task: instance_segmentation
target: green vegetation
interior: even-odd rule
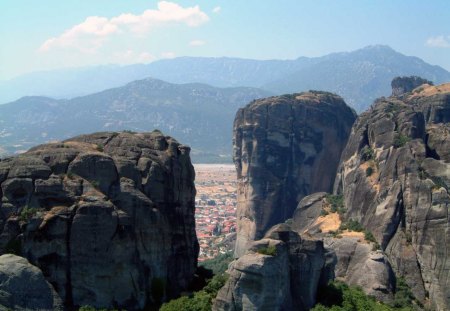
[[[364,162],[372,160],[376,159],[375,158],[375,154],[374,150],[370,147],[369,146],[365,146],[361,151],[361,158]]]
[[[160,278],[153,278],[152,281],[151,285],[151,289],[152,297],[155,302],[159,304],[161,303],[163,298],[164,298],[165,292],[165,283],[164,279]]]
[[[228,253],[218,255],[218,256],[214,258],[200,263],[199,265],[205,268],[213,271],[214,275],[218,275],[224,273],[228,268],[229,263],[233,260],[233,252],[226,252]]]
[[[400,109],[400,106],[393,103],[389,103],[385,108],[384,111],[385,113],[393,115],[397,113]]]
[[[97,309],[91,306],[83,306],[79,308],[79,311],[117,311],[117,309],[108,309],[104,308],[100,309]]]
[[[374,171],[372,167],[368,167],[366,170],[366,177],[370,177],[373,173]]]
[[[33,216],[37,214],[38,211],[39,210],[35,208],[31,208],[27,206],[25,206],[21,211],[19,215],[19,220],[25,222],[30,220]]]
[[[261,254],[265,255],[276,256],[277,254],[276,246],[275,245],[271,245],[273,246],[264,247],[257,250],[258,253]]]
[[[347,230],[351,231],[362,232],[364,231],[364,228],[358,221],[351,219],[350,220],[341,224],[339,229],[342,230]]]
[[[160,309],[160,311],[181,311],[179,310],[188,311],[210,311],[212,304],[212,300],[216,297],[218,292],[221,287],[223,287],[228,277],[226,274],[221,274],[213,277],[203,289],[199,291],[194,293],[190,296],[184,296],[166,303],[164,303]]]
[[[410,310],[410,309],[414,302],[420,305],[413,295],[411,290],[404,279],[402,278],[397,278],[396,283],[396,291],[392,305],[395,308],[399,308],[402,310]]]
[[[103,152],[104,150],[104,145],[102,144],[97,144],[96,146],[96,150],[100,152]]]
[[[401,134],[397,134],[394,138],[393,145],[395,148],[399,148],[404,146],[405,144],[411,140],[408,136]]]
[[[319,289],[318,296],[318,302],[314,308],[310,311],[398,311],[414,311],[412,300],[404,299],[398,304],[394,303],[392,306],[384,304],[375,300],[375,298],[369,296],[364,293],[361,288],[347,285],[341,282],[336,281],[334,282],[330,282],[329,285],[324,288]],[[405,292],[401,288],[401,297],[405,297]],[[396,293],[400,293],[398,289]],[[408,299],[411,296],[407,296]]]
[[[137,132],[129,130],[123,130],[123,133],[136,134]]]
[[[73,180],[75,176],[74,175],[72,172],[68,172],[66,175],[69,179]]]
[[[380,245],[379,244],[376,240],[373,234],[368,230],[363,227],[358,221],[352,219],[348,220],[350,221],[344,222],[340,225],[339,230],[333,232],[329,231],[333,237],[341,238],[340,234],[345,230],[353,231],[358,232],[363,232],[364,234],[364,239],[368,242],[374,243],[373,244],[372,250],[374,251],[380,249]]]
[[[328,194],[326,197],[327,202],[330,204],[330,211],[334,213],[334,212],[338,212],[340,215],[346,212],[344,205],[344,199],[342,195],[336,195]]]
[[[432,187],[432,190],[435,191],[441,189],[439,188],[443,188],[447,191],[449,190],[446,184],[443,179],[437,176],[430,176],[434,184]]]
[[[419,177],[421,180],[425,180],[425,179],[429,178],[429,174],[427,173],[423,167],[419,166],[418,169],[418,173]]]
[[[4,251],[5,254],[12,254],[16,255],[21,256],[22,252],[22,245],[21,240],[20,240],[16,238],[12,238],[6,245]]]
[[[327,216],[329,213],[327,210],[323,209],[322,208],[320,215],[321,216]]]
[[[99,187],[99,182],[95,180],[91,180],[93,181],[90,181],[91,185],[95,188],[98,189]]]

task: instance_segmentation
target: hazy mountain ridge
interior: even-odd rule
[[[386,46],[376,45],[349,52],[335,53],[316,58],[301,57],[294,60],[258,60],[222,57],[223,58],[199,57],[183,57],[161,60],[148,64],[139,64],[124,66],[103,66],[36,73],[21,76],[12,80],[0,82],[0,104],[27,95],[42,95],[58,98],[66,98],[88,94],[123,85],[129,82],[149,77],[160,79],[172,83],[204,83],[219,87],[232,87],[241,86],[262,88],[276,94],[281,94],[305,91],[312,89],[331,91],[343,97],[347,103],[360,112],[366,109],[376,98],[390,94],[390,81],[397,76],[417,75],[430,80],[437,84],[450,81],[450,72],[438,66],[431,65],[416,57],[406,56]]]
[[[268,96],[268,92],[253,88],[217,88],[202,84],[189,84],[179,85],[153,79],[146,79],[130,83],[123,87],[111,89],[98,93],[69,100],[59,100],[43,97],[25,97],[15,102],[0,106],[0,146],[8,153],[23,151],[34,145],[54,140],[58,140],[85,133],[97,131],[119,131],[123,130],[148,131],[157,128],[170,135],[174,136],[193,147],[193,154],[206,153],[231,155],[231,143],[232,121],[236,110],[253,99]]]

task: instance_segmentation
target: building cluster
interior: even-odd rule
[[[234,171],[234,167],[225,166],[207,166],[208,173],[200,171],[196,166],[197,177],[196,186],[197,190],[196,209],[196,228],[197,236],[200,246],[199,261],[213,258],[222,253],[230,251],[233,247],[235,238],[236,226],[236,180]],[[224,169],[229,170],[224,173]]]

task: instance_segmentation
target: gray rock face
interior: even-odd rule
[[[376,298],[376,299],[387,303],[392,301],[395,290],[395,276],[387,256],[380,250],[372,251],[372,246],[367,243],[361,243],[358,238],[348,237],[340,238],[326,238],[323,243],[327,249],[333,250],[337,258],[337,263],[334,270],[336,279],[344,282],[349,285],[353,285],[361,287],[365,293]]]
[[[339,213],[330,211],[330,205],[326,193],[315,193],[302,199],[294,213],[291,226],[298,233],[319,239],[323,239],[325,248],[331,252],[336,256],[337,260],[334,271],[334,274],[337,279],[351,285],[355,285],[361,287],[366,294],[376,297],[379,300],[385,302],[391,302],[395,291],[395,277],[390,263],[385,253],[380,250],[373,250],[373,243],[366,241],[362,232],[356,232],[347,230],[343,231],[337,236],[331,233],[337,231],[341,225],[341,221]],[[323,210],[327,210],[327,215],[321,215]]]
[[[422,90],[397,98],[381,99],[367,112],[360,115],[354,126],[347,146],[344,151],[335,185],[335,192],[343,194],[347,211],[345,217],[355,219],[371,231],[387,255],[396,273],[403,276],[417,298],[425,304],[429,302],[438,310],[450,310],[450,264],[448,251],[450,238],[449,221],[450,196],[448,190],[450,186],[449,127],[445,123],[450,121],[450,84],[438,86],[425,86]]]
[[[331,279],[335,262],[335,258],[327,253],[321,241],[303,239],[286,224],[280,224],[271,229],[263,239],[253,242],[246,253],[230,265],[228,272],[230,276],[226,284],[219,292],[214,302],[213,310],[265,310],[269,311],[280,310],[309,310],[315,303],[318,287],[325,284]],[[271,255],[263,253],[272,247],[275,251]]]
[[[246,249],[248,242],[261,239],[270,227],[291,217],[293,212],[301,198],[310,193],[321,191],[330,191],[339,161],[338,156],[346,144],[350,129],[355,119],[355,114],[340,97],[329,93],[317,92],[303,93],[269,98],[255,101],[237,112],[234,124],[234,160],[237,170],[238,179],[237,236],[235,255],[240,257]]]
[[[433,85],[433,82],[430,81],[417,76],[411,76],[409,77],[397,77],[393,79],[391,83],[392,91],[392,96],[399,96],[405,93],[410,92],[417,87],[424,84]]]
[[[32,265],[24,258],[10,254],[0,256],[0,310],[15,310],[19,311],[32,310],[48,311],[59,310],[63,310],[63,305],[61,299],[50,284],[46,281],[41,271],[36,267]]]
[[[13,248],[42,270],[46,279],[52,284],[68,307],[84,305],[106,308],[125,308],[129,310],[139,309],[175,295],[185,288],[192,279],[197,264],[198,244],[195,232],[194,207],[195,196],[194,171],[190,161],[189,148],[156,131],[151,133],[99,133],[77,137],[63,142],[38,146],[26,153],[0,162],[1,205],[0,230],[0,249],[5,253]]]

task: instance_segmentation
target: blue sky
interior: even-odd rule
[[[114,63],[120,64],[145,63],[159,59],[178,56],[222,56],[264,59],[290,59],[302,56],[321,56],[332,52],[349,51],[373,44],[386,44],[402,53],[419,57],[432,64],[436,64],[450,70],[450,0],[421,1],[415,0],[380,1],[358,0],[317,0],[313,1],[291,0],[183,0],[164,1],[132,0],[0,0],[0,79],[8,79],[21,74],[33,71]]]

